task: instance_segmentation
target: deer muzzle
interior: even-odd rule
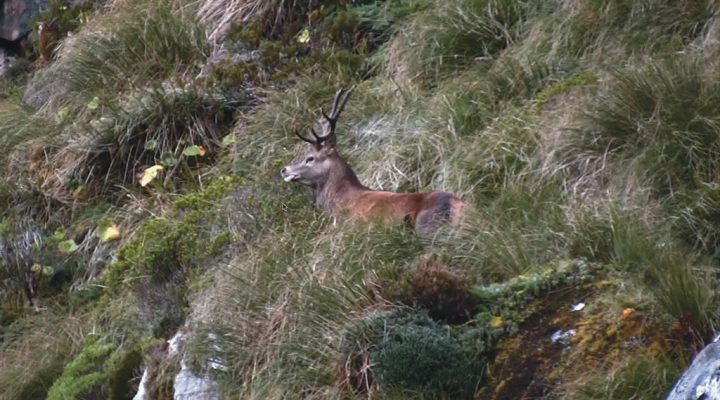
[[[298,174],[292,173],[290,169],[288,167],[284,167],[281,171],[281,175],[284,181],[286,182],[290,182],[298,180],[300,177]]]

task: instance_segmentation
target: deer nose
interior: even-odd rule
[[[281,170],[281,174],[285,174],[287,171],[287,167],[283,167]]]

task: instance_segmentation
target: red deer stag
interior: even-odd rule
[[[397,193],[373,190],[361,184],[353,170],[337,151],[335,131],[336,124],[352,92],[341,89],[335,95],[330,116],[321,109],[322,119],[318,121],[322,129],[322,135],[318,135],[313,128],[308,128],[313,140],[295,132],[299,138],[313,145],[313,149],[297,162],[282,168],[281,175],[286,182],[297,182],[310,187],[314,191],[315,203],[335,217],[344,217],[354,220],[378,219],[386,222],[397,223],[407,223],[413,226],[418,234],[429,234],[436,230],[441,224],[460,215],[461,211],[465,204],[451,193],[438,191],[419,193]]]

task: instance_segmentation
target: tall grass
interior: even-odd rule
[[[157,164],[165,165],[169,173],[168,177],[181,167],[195,161],[183,159],[183,151],[191,146],[200,146],[209,153],[204,159],[213,159],[220,146],[220,140],[223,134],[222,127],[227,126],[233,110],[230,99],[194,87],[182,88],[164,85],[150,87],[133,93],[106,109],[103,117],[95,124],[93,134],[97,135],[93,162],[98,175],[106,174],[105,179],[127,182],[135,182],[136,174],[141,168]],[[202,162],[202,157],[198,157],[198,162]]]
[[[633,2],[623,0],[596,2],[571,1],[565,3],[552,17],[542,23],[547,31],[552,32],[546,45],[551,52],[560,55],[575,56],[590,59],[596,65],[605,65],[612,66],[613,60],[649,54],[666,54],[681,50],[701,32],[705,23],[714,11],[712,4],[701,0],[669,3],[659,0]]]
[[[247,382],[240,387],[234,385],[235,396],[246,398],[275,398],[294,397],[302,393],[311,393],[318,397],[333,397],[339,388],[334,376],[333,364],[340,363],[338,347],[343,326],[364,314],[367,308],[383,307],[383,300],[375,298],[368,281],[374,270],[380,270],[391,264],[411,259],[418,249],[413,233],[396,230],[373,232],[363,228],[339,230],[328,226],[326,221],[320,220],[303,227],[286,225],[268,235],[249,255],[232,263],[227,270],[219,272],[218,285],[204,301],[203,314],[212,316],[194,338],[196,357],[202,360],[213,345],[204,332],[210,331],[221,333],[223,353],[217,355],[229,369],[220,378]]]
[[[636,219],[634,223],[629,223],[621,217],[615,217],[611,227],[611,233],[613,260],[634,273],[636,279],[651,293],[662,310],[673,317],[686,329],[690,330],[700,338],[704,337],[712,332],[717,318],[716,311],[718,298],[712,291],[717,278],[713,276],[713,271],[704,264],[704,258],[691,253],[668,232],[668,225],[660,224],[649,226],[642,224]]]
[[[665,356],[654,356],[650,354],[639,354],[615,367],[608,373],[604,371],[600,374],[592,374],[576,391],[563,398],[584,399],[627,399],[648,400],[662,398],[666,395],[680,372],[679,363]]]
[[[482,203],[474,213],[469,212],[460,227],[452,234],[446,237],[439,235],[436,239],[436,245],[445,250],[446,254],[459,269],[467,271],[477,282],[488,282],[508,279],[514,276],[532,271],[567,253],[569,245],[569,228],[563,208],[564,195],[556,184],[549,183],[536,188],[516,182],[505,185],[496,198]]]
[[[35,115],[33,110],[5,101],[0,102],[0,131],[3,133],[0,136],[0,145],[4,150],[0,156],[0,170],[4,170],[7,166],[8,158],[15,150],[17,146],[35,139],[47,139],[57,133],[60,129],[52,120]]]
[[[588,149],[600,152],[604,151],[615,152],[637,158],[640,167],[645,168],[656,183],[665,192],[687,187],[692,188],[705,182],[713,181],[718,165],[718,147],[720,143],[718,96],[718,80],[712,71],[703,67],[699,60],[689,57],[666,61],[655,61],[640,69],[619,70],[614,74],[612,87],[596,103],[588,117],[596,129],[590,131],[582,139]]]
[[[273,34],[282,28],[283,23],[290,22],[303,17],[314,5],[312,1],[306,0],[273,0],[269,1],[263,0],[233,0],[229,2],[214,0],[203,0],[200,4],[198,15],[200,19],[208,28],[208,37],[214,41],[221,41],[225,36],[233,23],[248,24],[259,23]]]
[[[158,3],[129,3],[128,10],[124,10],[123,23],[118,23],[108,16],[107,24],[98,30],[90,29],[81,30],[74,39],[66,41],[59,51],[58,61],[37,77],[41,83],[57,85],[57,81],[62,83],[61,89],[55,91],[47,101],[55,111],[65,106],[83,107],[97,97],[102,101],[95,107],[113,99],[120,92],[141,88],[152,82],[161,82],[167,79],[192,76],[199,72],[200,64],[208,56],[210,48],[201,25],[189,11],[176,8],[171,1],[164,0]]]
[[[717,240],[713,233],[712,215],[717,214],[714,191],[718,181],[717,169],[720,165],[719,153],[720,145],[720,109],[718,105],[718,80],[715,73],[694,56],[679,59],[651,61],[639,68],[618,69],[614,73],[609,87],[595,98],[587,113],[586,125],[570,142],[569,150],[579,155],[579,159],[595,154],[633,171],[643,179],[643,184],[652,187],[654,198],[660,201],[687,241],[712,253],[716,252]],[[567,158],[575,157],[566,152]]]
[[[83,313],[71,314],[48,312],[25,317],[9,327],[3,327],[2,343],[0,341],[0,383],[3,387],[2,399],[31,399],[44,398],[52,383],[62,373],[64,365],[72,359],[83,346],[85,335],[91,331],[88,315]]]
[[[524,23],[528,15],[535,8],[530,3],[519,1],[489,0],[452,0],[432,7],[422,12],[400,31],[395,48],[391,50],[398,59],[391,59],[391,63],[402,64],[402,68],[410,79],[426,85],[432,84],[440,77],[474,64],[480,60],[496,58],[502,50],[512,45],[516,40],[520,40],[524,32]]]

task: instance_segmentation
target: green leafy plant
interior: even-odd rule
[[[436,323],[425,314],[407,310],[384,315],[377,315],[367,321],[373,342],[373,346],[370,352],[373,375],[378,381],[380,390],[390,396],[401,394],[420,393],[458,398],[471,398],[481,378],[483,361],[478,355],[467,352],[446,328]]]

